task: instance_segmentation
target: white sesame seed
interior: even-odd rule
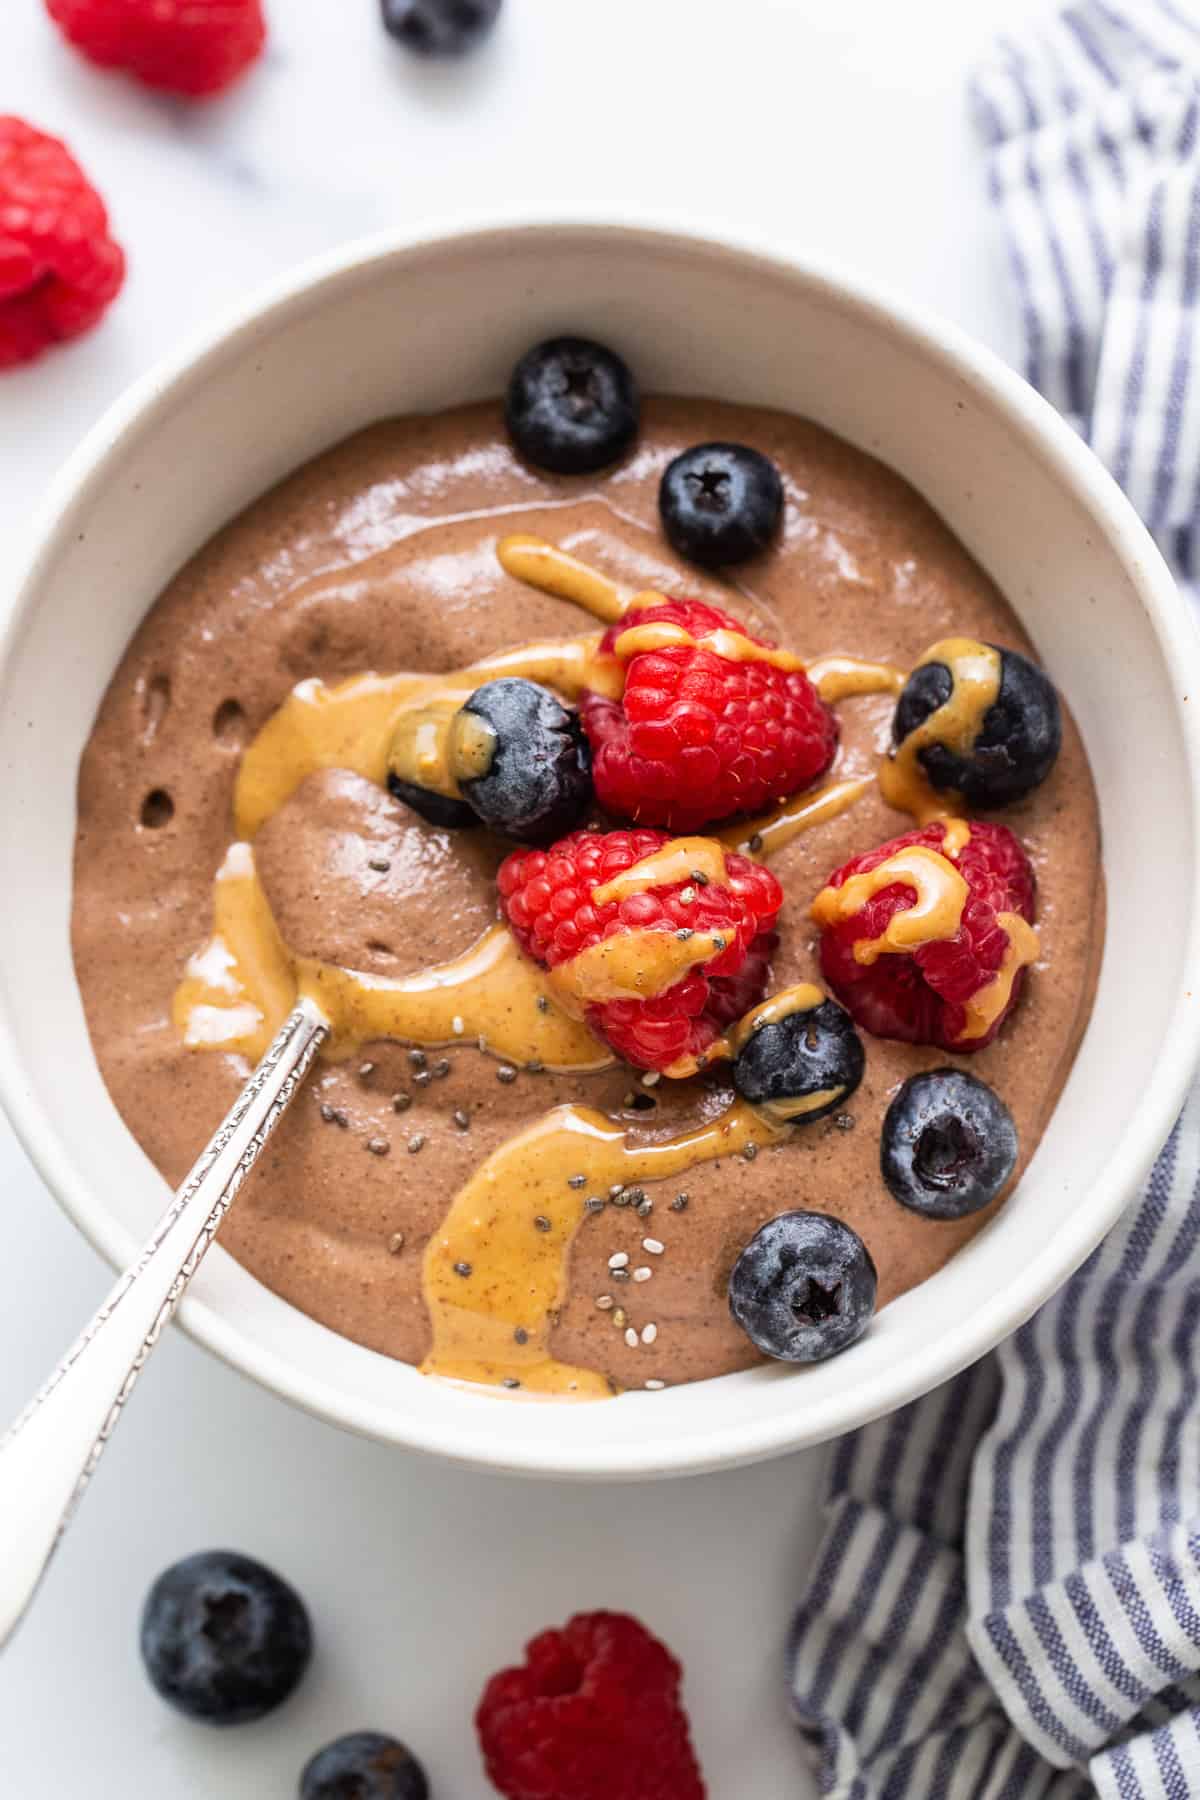
[[[654,1255],[662,1255],[664,1252],[664,1246],[662,1242],[652,1237],[647,1237],[642,1239],[642,1247],[648,1253]]]
[[[645,1388],[649,1391],[660,1391],[664,1389],[666,1384],[663,1380],[657,1379],[650,1379],[645,1382]]]
[[[653,1271],[649,1266],[641,1266],[633,1270],[632,1274],[632,1278],[635,1283],[645,1282],[651,1278]]]
[[[465,1028],[464,1021],[461,1016],[455,1015],[452,1019],[452,1030],[455,1036],[463,1035]]]
[[[630,1327],[625,1330],[624,1339],[627,1346],[632,1349],[637,1348],[639,1343],[639,1339],[638,1334],[635,1328]]]
[[[628,1253],[624,1252],[617,1252],[612,1254],[608,1260],[608,1269],[613,1270],[622,1269],[628,1266],[630,1258]]]
[[[595,1305],[602,1310],[609,1310],[613,1308],[614,1302],[612,1296],[605,1294],[596,1297]]]
[[[696,895],[696,891],[693,887],[689,886],[682,889],[678,897],[681,904],[689,905],[695,901]]]
[[[656,1324],[651,1322],[644,1327],[641,1334],[641,1341],[643,1345],[649,1345],[654,1343],[658,1334],[658,1328]]]
[[[661,1072],[656,1070],[647,1072],[642,1076],[642,1084],[648,1088],[652,1088],[660,1082],[661,1078]]]

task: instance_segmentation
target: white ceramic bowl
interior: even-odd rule
[[[480,1466],[547,1475],[633,1478],[757,1459],[831,1436],[904,1403],[966,1365],[1016,1327],[1084,1259],[1129,1199],[1174,1119],[1197,1053],[1200,1018],[1189,983],[1197,968],[1200,757],[1197,642],[1166,568],[1119,490],[1065,423],[1004,365],[953,329],[822,267],[781,260],[753,247],[617,226],[541,225],[370,240],[304,268],[140,383],[92,433],[57,481],[39,525],[0,657],[0,835],[9,869],[0,957],[0,1093],[35,1163],[78,1227],[114,1264],[126,1262],[164,1204],[165,1185],[115,1114],[92,1056],[71,964],[68,931],[76,766],[104,688],[134,627],[177,566],[243,503],[318,450],[379,416],[495,395],[519,351],[554,329],[581,330],[621,346],[645,387],[777,405],[812,417],[897,467],[924,493],[999,583],[1035,639],[1082,726],[1101,799],[1109,905],[1108,943],[1091,1024],[1051,1125],[1018,1191],[994,1221],[938,1275],[886,1309],[852,1352],[808,1372],[772,1367],[596,1406],[512,1403],[441,1385],[333,1334],[268,1292],[216,1246],[183,1304],[182,1321],[197,1339],[280,1394],[343,1426]]]

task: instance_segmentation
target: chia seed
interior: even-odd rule
[[[408,1140],[407,1144],[407,1148],[410,1154],[416,1154],[423,1148],[426,1142],[426,1136],[421,1133],[417,1133]]]
[[[464,1261],[460,1261],[453,1264],[454,1272],[461,1277],[466,1278],[470,1277],[473,1271],[470,1263]]]
[[[579,1189],[583,1187],[587,1184],[587,1176],[583,1173],[577,1173],[567,1178],[567,1186],[572,1189]]]
[[[754,1161],[758,1154],[758,1147],[755,1143],[750,1143],[745,1146],[742,1155],[745,1162],[750,1163]]]
[[[695,934],[693,928],[681,928],[676,931],[676,938],[681,941],[687,941]]]
[[[602,1197],[596,1196],[590,1196],[584,1203],[584,1209],[586,1214],[593,1215],[598,1214],[603,1211],[606,1203]]]
[[[524,1345],[528,1343],[528,1332],[523,1327],[517,1327],[514,1332],[514,1341],[519,1345]]]
[[[335,1124],[342,1129],[347,1129],[349,1125],[349,1117],[345,1110],[340,1108],[337,1108],[333,1110],[333,1119]]]
[[[328,1124],[333,1122],[335,1116],[333,1107],[327,1103],[323,1103],[320,1108],[320,1115],[323,1121]]]
[[[544,1215],[536,1215],[534,1221],[535,1228],[540,1232],[545,1233],[551,1232],[552,1227],[550,1219]]]
[[[390,1152],[390,1141],[383,1137],[374,1137],[368,1140],[366,1147],[369,1153],[378,1157],[386,1157]]]
[[[539,1012],[546,1013],[550,1010],[550,1003],[548,998],[544,995],[538,995],[536,1001],[536,1005]]]
[[[756,832],[749,838],[747,847],[749,851],[755,854],[761,852],[764,846],[764,841],[762,835]]]
[[[696,869],[691,871],[691,879],[699,886],[703,888],[709,885],[709,878],[700,870]]]
[[[648,1197],[639,1203],[635,1209],[638,1216],[643,1219],[649,1216],[653,1210],[653,1202]]]
[[[609,1197],[615,1200],[617,1196],[623,1193],[623,1184],[619,1183],[614,1183],[609,1190]]]
[[[412,1104],[412,1096],[406,1092],[398,1092],[392,1095],[391,1103],[395,1113],[402,1113],[410,1108]]]
[[[517,1378],[509,1376],[502,1378],[501,1385],[504,1389],[512,1390],[519,1389],[521,1384]]]
[[[639,1186],[632,1186],[624,1190],[626,1203],[638,1207],[647,1197],[644,1189]]]
[[[383,873],[389,872],[391,867],[391,861],[382,858],[368,859],[368,868],[374,872]]]
[[[468,1115],[463,1109],[457,1109],[453,1115],[453,1122],[460,1131],[465,1131],[469,1129],[470,1125],[470,1120]]]
[[[525,1063],[525,1070],[530,1073],[539,1073],[544,1072],[545,1064],[538,1060],[532,1060]]]
[[[437,1079],[443,1079],[449,1075],[451,1066],[448,1059],[442,1058],[435,1063],[432,1070],[432,1075]]]
[[[427,1059],[425,1054],[421,1049],[413,1048],[408,1051],[408,1059],[411,1066],[415,1069],[422,1070],[426,1067]]]
[[[854,1116],[847,1113],[842,1113],[837,1116],[835,1122],[838,1129],[844,1132],[854,1129],[856,1122]]]
[[[622,1283],[630,1280],[630,1272],[627,1268],[621,1267],[609,1270],[610,1278],[613,1282]]]
[[[672,1201],[670,1208],[672,1211],[681,1212],[687,1209],[689,1203],[690,1197],[686,1192],[679,1192]]]
[[[497,1078],[502,1084],[509,1085],[516,1081],[518,1073],[517,1069],[509,1064],[502,1064],[497,1071]]]
[[[428,1086],[432,1081],[433,1077],[431,1072],[426,1069],[420,1069],[413,1074],[414,1085],[421,1087]]]

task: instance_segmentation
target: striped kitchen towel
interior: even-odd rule
[[[833,1456],[828,1529],[794,1626],[789,1665],[794,1716],[816,1751],[822,1792],[846,1800],[1149,1800],[1200,1800],[1200,1089],[1191,1097],[1138,1202],[1062,1292],[998,1351],[938,1392],[840,1443]],[[1028,376],[1073,422],[1126,487],[1187,590],[1200,569],[1200,0],[1076,0],[1027,37],[1002,43],[972,88],[1023,317]]]

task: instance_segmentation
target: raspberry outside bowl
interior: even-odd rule
[[[635,1478],[749,1462],[830,1437],[913,1399],[986,1351],[1027,1317],[1089,1253],[1133,1194],[1176,1115],[1200,1050],[1200,1006],[1190,984],[1200,961],[1200,720],[1200,645],[1164,564],[1120,491],[1067,425],[999,360],[945,323],[820,264],[786,259],[725,233],[718,240],[613,224],[539,224],[399,234],[354,245],[301,269],[142,381],[95,429],[58,478],[37,526],[0,651],[0,838],[10,849],[8,927],[0,947],[0,1094],[38,1168],[80,1230],[115,1264],[128,1261],[164,1202],[164,1185],[111,1106],[91,1052],[69,953],[69,911],[77,762],[105,686],[134,627],[177,566],[251,497],[321,448],[385,413],[433,408],[500,392],[512,363],[531,341],[567,328],[620,344],[645,386],[777,405],[811,416],[897,467],[929,499],[998,582],[1028,627],[1082,727],[1100,796],[1109,904],[1108,938],[1093,1015],[1052,1123],[1018,1190],[994,1220],[936,1276],[885,1309],[846,1355],[801,1372],[771,1367],[593,1406],[513,1404],[430,1381],[321,1327],[262,1287],[216,1245],[183,1305],[181,1321],[198,1340],[285,1398],[351,1430],[481,1467],[554,1477]]]

